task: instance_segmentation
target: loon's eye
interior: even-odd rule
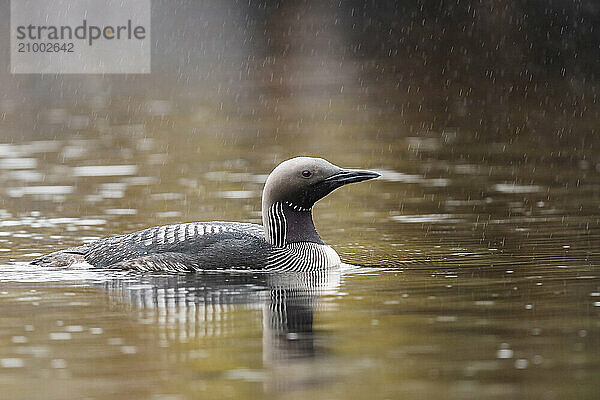
[[[302,176],[305,178],[309,178],[313,175],[312,174],[309,170],[306,170],[302,171]]]

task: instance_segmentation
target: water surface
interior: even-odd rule
[[[442,145],[443,138],[427,138],[439,148],[414,151],[415,138],[393,142],[389,156],[369,157],[381,144],[367,144],[339,163],[381,170],[381,179],[341,189],[315,207],[317,229],[349,265],[323,279],[253,275],[142,276],[115,272],[43,270],[22,264],[40,254],[105,236],[170,222],[219,219],[260,222],[260,193],[263,181],[275,162],[290,154],[266,143],[247,157],[230,157],[243,151],[232,144],[220,155],[207,141],[190,148],[190,136],[171,130],[168,140],[154,134],[150,123],[143,133],[122,137],[83,135],[47,142],[5,143],[1,166],[4,204],[0,223],[1,283],[0,387],[14,399],[41,398],[38,387],[45,387],[43,398],[194,398],[310,396],[358,399],[376,391],[377,397],[480,398],[532,398],[595,397],[599,358],[600,322],[598,172],[579,163],[567,169],[561,160],[521,162],[511,167],[505,160],[518,157],[523,148],[510,148],[480,161],[448,160],[445,156],[457,143]],[[478,148],[461,145],[461,151],[478,155]]]

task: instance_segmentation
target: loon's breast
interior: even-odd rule
[[[334,249],[327,245],[310,242],[295,242],[287,244],[284,248],[273,247],[269,255],[267,263],[267,269],[272,270],[277,270],[306,272],[318,269],[329,268],[339,265],[341,261]]]

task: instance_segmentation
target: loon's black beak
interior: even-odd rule
[[[314,203],[336,189],[347,184],[359,182],[379,177],[381,175],[375,172],[364,170],[348,170],[340,168],[332,175],[318,182],[308,190],[297,196],[302,198],[301,204],[307,207],[311,207]]]
[[[337,187],[345,185],[350,183],[354,183],[376,178],[380,176],[380,174],[372,171],[364,170],[347,170],[343,169],[335,174],[325,179],[325,182],[333,183]]]

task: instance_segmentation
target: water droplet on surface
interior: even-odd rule
[[[2,358],[4,359],[0,359],[0,366],[3,368],[20,368],[24,367],[24,363],[22,359],[18,358]]]
[[[51,332],[49,336],[50,340],[70,340],[73,338],[72,337],[71,333],[67,332]]]
[[[525,369],[527,368],[529,363],[527,359],[519,359],[515,360],[515,368],[518,369]]]
[[[513,350],[509,349],[501,349],[497,351],[496,356],[497,358],[504,359],[508,359],[513,357]]]

